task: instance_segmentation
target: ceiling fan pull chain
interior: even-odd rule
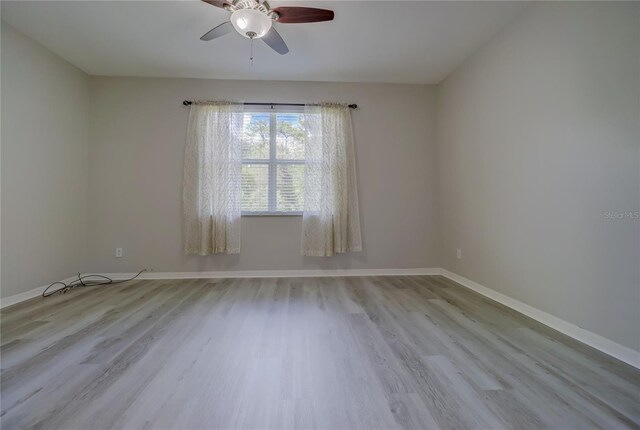
[[[254,57],[253,52],[253,43],[254,41],[252,37],[250,40],[250,55],[251,67],[253,67],[253,61]]]

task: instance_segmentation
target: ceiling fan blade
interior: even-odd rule
[[[284,6],[273,9],[273,11],[277,13],[279,17],[276,21],[280,23],[304,23],[330,21],[334,19],[334,12],[330,10],[304,7],[290,7]]]
[[[224,0],[201,0],[204,2],[214,6],[217,7],[225,9],[231,4],[228,1]]]
[[[204,41],[209,41],[222,36],[234,30],[233,26],[230,21],[221,24],[211,30],[203,35],[200,39]]]
[[[287,54],[289,50],[286,44],[278,32],[277,32],[273,26],[262,39],[267,45],[277,52],[282,55]]]

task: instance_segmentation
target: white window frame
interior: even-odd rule
[[[277,126],[276,115],[279,113],[299,114],[304,113],[304,106],[281,106],[245,105],[244,113],[270,113],[269,159],[242,159],[242,164],[261,165],[268,165],[268,204],[269,210],[265,211],[242,211],[241,216],[303,216],[303,211],[276,211],[277,203],[277,169],[278,165],[305,165],[305,159],[285,160],[277,159],[277,148],[276,144],[277,134]]]

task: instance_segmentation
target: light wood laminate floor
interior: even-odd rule
[[[640,428],[640,372],[439,276],[387,277],[247,279],[134,281],[118,285],[82,288],[46,299],[35,299],[1,310],[1,429],[206,429],[210,428],[435,429],[503,428],[532,429]]]

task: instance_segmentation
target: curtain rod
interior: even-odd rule
[[[265,106],[305,106],[305,104],[301,103],[276,103],[254,102],[245,102],[244,105]],[[186,101],[183,101],[183,105],[188,106],[192,104],[193,102],[188,100],[184,100]],[[355,104],[349,104],[348,107],[352,109],[357,109],[359,105]]]

